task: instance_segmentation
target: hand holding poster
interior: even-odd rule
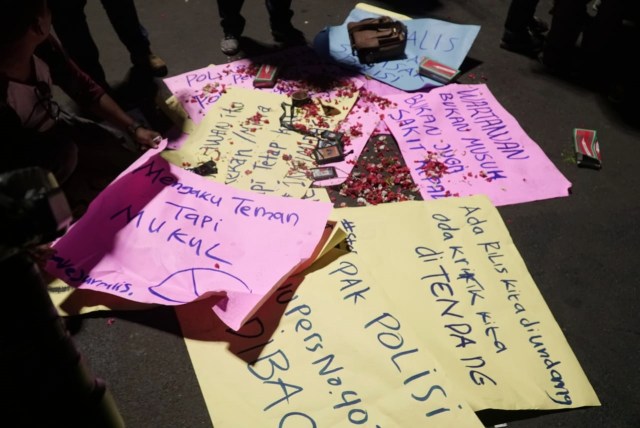
[[[323,235],[332,204],[291,198],[270,197],[235,189],[206,179],[168,163],[155,151],[148,151],[126,170],[92,202],[87,212],[54,246],[56,254],[47,265],[48,271],[74,287],[97,290],[138,302],[171,305],[180,305],[214,294],[219,296],[213,309],[224,322],[234,329],[238,329],[280,283],[311,258]]]

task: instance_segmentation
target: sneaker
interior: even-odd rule
[[[307,44],[305,37],[303,32],[297,29],[290,24],[282,27],[276,27],[272,28],[271,32],[273,37],[276,42],[291,46],[296,45],[302,45]]]
[[[544,42],[542,37],[534,35],[529,32],[521,33],[515,33],[505,29],[501,43],[501,48],[514,52],[533,57],[536,57],[538,53],[542,51]]]
[[[144,69],[149,71],[153,76],[158,77],[163,77],[167,75],[168,71],[167,65],[163,59],[152,53],[151,53],[137,57],[133,57],[132,60],[133,65]]]
[[[239,51],[240,46],[239,37],[234,35],[226,34],[222,40],[220,44],[221,50],[225,55],[232,56],[236,55]]]

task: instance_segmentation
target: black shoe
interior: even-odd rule
[[[275,41],[283,44],[291,46],[298,45],[303,45],[307,44],[304,33],[294,27],[290,24],[280,27],[272,27],[271,33]]]
[[[528,29],[533,35],[541,35],[549,31],[549,25],[544,21],[538,17],[534,16],[529,24]]]
[[[220,44],[221,50],[225,55],[232,56],[236,55],[239,51],[240,45],[239,37],[234,35],[226,34],[222,40]]]
[[[533,57],[536,57],[538,53],[542,51],[544,40],[542,37],[536,36],[529,32],[521,33],[515,33],[508,30],[505,30],[502,37],[501,48],[514,52]]]
[[[168,73],[168,69],[166,64],[164,60],[158,56],[153,53],[148,53],[148,54],[132,57],[132,61],[133,65],[149,72],[156,77],[165,77]]]

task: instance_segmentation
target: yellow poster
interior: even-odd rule
[[[470,428],[483,426],[469,405],[465,403],[423,341],[417,339],[415,327],[400,323],[399,312],[389,312],[380,299],[383,294],[370,292],[365,300],[357,300],[358,290],[375,288],[375,282],[339,279],[358,265],[359,255],[334,251],[303,278],[293,278],[278,289],[257,314],[240,330],[234,333],[212,317],[209,304],[198,303],[176,308],[189,353],[214,426],[221,427],[398,427]]]
[[[348,426],[356,424],[401,427],[411,426],[464,427],[480,426],[471,410],[567,409],[601,404],[516,249],[498,212],[485,195],[425,202],[415,201],[335,210],[333,217],[348,234],[342,245],[349,247],[334,258],[325,257],[309,268],[306,276],[292,279],[272,295],[272,299],[238,333],[226,329],[208,314],[206,303],[201,310],[191,304],[177,309],[188,349],[215,426]]]
[[[600,405],[599,400],[532,278],[497,210],[484,195],[462,198],[449,198],[426,202],[406,202],[359,208],[346,208],[334,211],[348,235],[346,241],[362,259],[360,272],[351,278],[374,280],[375,291],[384,293],[390,311],[401,313],[403,325],[412,326],[434,354],[475,411],[486,409],[561,409]]]
[[[308,170],[316,166],[314,154],[317,138],[299,133],[294,129],[317,129],[320,123],[323,129],[335,129],[353,107],[358,95],[357,91],[341,96],[327,95],[304,108],[292,108],[290,98],[284,95],[231,86],[210,109],[202,121],[189,135],[188,139],[179,150],[163,152],[163,157],[179,166],[192,167],[211,160],[216,161],[218,172],[212,179],[242,189],[254,191],[258,193],[302,198],[313,181]]]

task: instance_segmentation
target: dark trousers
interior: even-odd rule
[[[598,7],[596,15],[588,29],[584,34],[582,44],[586,54],[595,57],[600,57],[605,62],[612,61],[615,55],[624,55],[625,47],[622,39],[623,35],[624,7],[625,2],[622,0],[602,0]]]
[[[222,27],[224,34],[233,35],[237,37],[243,33],[246,21],[241,14],[241,10],[245,0],[218,0],[217,4]],[[291,6],[292,0],[267,0],[265,1],[269,16],[271,29],[279,29],[289,27],[293,13]]]
[[[528,27],[534,17],[539,0],[512,0],[510,4],[504,26],[506,30],[516,33],[525,33],[528,31]]]
[[[545,55],[548,59],[560,61],[567,59],[573,52],[580,34],[584,29],[588,16],[586,10],[586,4],[591,0],[555,0],[553,10],[551,26],[546,38]]]
[[[595,17],[590,18],[586,9],[589,0],[555,0],[551,27],[547,37],[547,44],[545,48],[545,57],[559,61],[570,57],[575,52],[580,33],[583,35],[581,49],[587,63],[596,65],[601,64],[612,69],[610,61],[615,61],[615,56],[620,49],[623,20],[623,0],[601,0]]]
[[[91,35],[84,10],[87,0],[49,0],[53,16],[53,26],[56,34],[67,52],[76,63],[99,84],[106,86],[106,79],[104,71],[99,61],[99,50]],[[138,57],[147,56],[150,52],[150,45],[146,31],[139,21],[136,8],[133,0],[101,0],[102,5],[117,35],[129,52],[132,59]]]

